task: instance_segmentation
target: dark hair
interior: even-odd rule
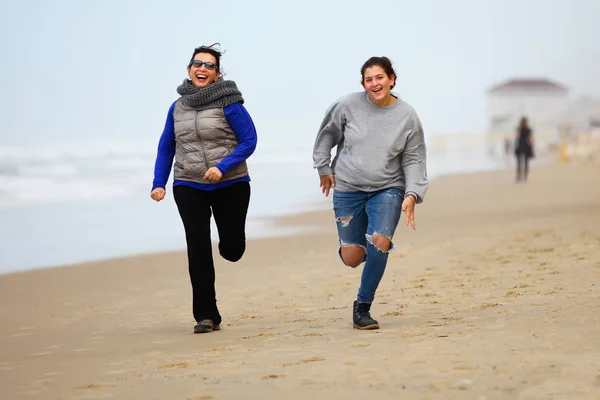
[[[220,59],[223,53],[225,53],[214,47],[216,46],[220,47],[220,43],[214,43],[209,46],[202,46],[195,48],[192,56],[189,62],[188,69],[192,64],[196,55],[200,53],[206,53],[211,55],[215,57],[216,63],[216,68],[217,72],[220,72]]]
[[[364,74],[366,69],[375,66],[380,66],[384,71],[389,79],[393,75],[395,79],[397,76],[392,65],[392,63],[389,58],[383,56],[381,57],[371,57],[365,62],[361,68],[361,74],[362,78],[361,81],[361,85],[364,84]],[[392,89],[395,85],[395,82],[391,87]]]
[[[522,128],[528,128],[528,121],[526,117],[524,116],[520,118],[519,127]]]

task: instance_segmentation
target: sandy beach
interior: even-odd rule
[[[249,241],[247,253],[240,263],[232,264],[217,258],[217,293],[223,321],[222,331],[199,335],[192,334],[191,296],[185,252],[146,255],[0,276],[0,382],[2,399],[175,399],[179,400],[240,399],[480,399],[600,399],[600,164],[534,166],[528,184],[513,184],[513,170],[440,177],[432,183],[425,202],[416,208],[417,231],[400,224],[394,240],[398,249],[392,254],[372,310],[382,329],[374,331],[352,330],[351,312],[362,269],[344,268],[337,256],[337,237],[331,211],[313,212],[276,219],[273,224],[310,229],[298,235]]]

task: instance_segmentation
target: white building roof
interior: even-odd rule
[[[544,78],[513,78],[495,85],[488,89],[488,93],[508,92],[519,91],[543,91],[568,92],[568,88],[563,85]]]

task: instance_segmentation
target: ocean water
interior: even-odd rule
[[[99,140],[95,142],[80,143],[72,141],[56,144],[0,145],[0,244],[1,250],[0,273],[75,263],[120,256],[185,248],[184,232],[169,187],[164,201],[157,203],[149,198],[156,152],[156,141]],[[249,238],[266,237],[293,233],[267,224],[263,218],[318,209],[331,208],[331,197],[325,199],[319,191],[317,173],[312,168],[312,140],[294,142],[262,141],[249,161],[252,190],[247,232]],[[482,140],[476,140],[467,148],[450,140],[443,149],[430,149],[428,156],[428,173],[430,178],[445,174],[500,168],[499,162],[487,158]]]

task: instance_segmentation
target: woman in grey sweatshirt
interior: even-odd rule
[[[376,290],[384,274],[389,253],[394,247],[392,239],[402,211],[406,216],[406,225],[416,229],[414,218],[414,206],[422,202],[428,187],[426,164],[426,149],[423,131],[419,118],[413,108],[391,92],[396,80],[396,75],[391,62],[387,57],[372,57],[364,63],[361,69],[363,91],[344,96],[329,107],[321,124],[314,146],[313,155],[314,165],[320,176],[320,186],[326,197],[333,188],[333,205],[340,243],[339,254],[343,264],[354,268],[365,262],[357,297],[353,309],[353,326],[358,329],[378,329],[380,324],[369,315]],[[331,163],[331,150],[336,147],[336,156]]]

